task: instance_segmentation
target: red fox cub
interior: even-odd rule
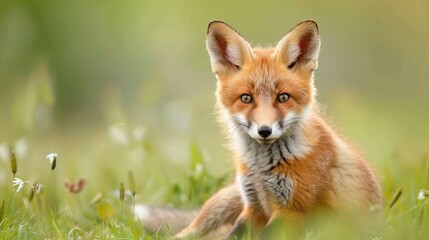
[[[274,48],[251,48],[248,42],[226,23],[219,21],[209,22],[207,34],[207,47],[210,57],[212,69],[218,81],[216,95],[220,123],[225,125],[235,159],[236,171],[236,182],[221,190],[207,201],[191,224],[175,236],[179,239],[194,234],[206,235],[220,226],[231,225],[231,232],[248,221],[256,229],[264,227],[275,219],[287,216],[302,215],[318,207],[324,207],[329,209],[350,208],[368,211],[380,207],[382,203],[380,187],[373,173],[361,155],[326,124],[319,113],[314,84],[313,73],[317,67],[320,42],[318,27],[315,21],[309,20],[300,23],[284,36]]]
[[[175,238],[185,238],[192,235],[220,239],[228,236],[212,235],[221,228],[227,227],[230,237],[238,227],[249,222],[254,230],[260,229],[276,219],[291,216],[301,216],[317,208],[338,209],[359,209],[359,211],[369,211],[380,207],[382,203],[380,187],[372,171],[360,154],[325,123],[320,114],[314,85],[313,72],[317,68],[320,43],[318,27],[315,21],[308,20],[298,24],[280,40],[276,47],[268,48],[251,48],[248,42],[226,23],[219,21],[209,22],[207,34],[207,47],[210,57],[212,69],[218,81],[216,94],[219,119],[225,126],[230,143],[230,148],[234,154],[236,170],[236,182],[222,189],[207,201],[191,224],[177,234]]]

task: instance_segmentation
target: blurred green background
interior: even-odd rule
[[[254,45],[274,45],[298,22],[310,18],[318,21],[322,42],[319,64],[316,77],[319,99],[326,107],[327,114],[337,128],[361,149],[377,169],[380,180],[384,174],[383,163],[395,161],[400,155],[411,168],[401,170],[412,174],[414,163],[429,154],[429,75],[428,71],[429,55],[429,0],[336,1],[200,1],[194,0],[162,1],[85,1],[4,0],[0,2],[0,145],[3,149],[0,158],[0,185],[4,190],[1,194],[9,192],[11,175],[4,148],[14,147],[17,152],[19,169],[17,176],[27,179],[47,180],[50,166],[43,157],[50,152],[58,152],[57,186],[63,179],[85,176],[92,192],[114,189],[119,179],[126,179],[127,169],[132,169],[140,185],[147,195],[142,201],[159,203],[162,193],[159,187],[180,179],[188,165],[190,144],[194,143],[201,149],[209,170],[218,175],[231,171],[230,157],[213,113],[215,82],[204,43],[208,21],[219,19],[229,23]]]

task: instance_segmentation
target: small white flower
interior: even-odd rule
[[[34,187],[35,192],[38,194],[39,194],[42,188],[45,187],[45,186],[39,183],[37,183]]]
[[[14,178],[13,183],[14,188],[16,185],[17,187],[16,193],[17,192],[19,192],[23,187],[25,183],[24,181],[18,178]]]
[[[424,192],[422,191],[421,190],[418,194],[418,195],[417,199],[420,200],[424,200],[426,196]]]
[[[54,170],[56,166],[57,154],[58,153],[51,153],[47,155],[46,158],[49,159],[51,166],[51,170]]]
[[[52,164],[57,157],[57,153],[51,153],[45,156],[47,157],[45,158],[49,159],[50,163]]]

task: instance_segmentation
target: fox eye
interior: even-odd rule
[[[253,100],[251,95],[247,94],[242,94],[240,97],[240,99],[243,103],[248,104],[252,103]]]
[[[277,101],[280,103],[284,103],[288,101],[290,97],[287,93],[283,93],[279,95],[278,94]]]

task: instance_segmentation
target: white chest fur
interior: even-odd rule
[[[296,161],[297,157],[304,155],[308,150],[308,146],[301,144],[300,137],[291,132],[278,139],[271,145],[262,145],[247,135],[242,133],[237,133],[235,144],[238,144],[239,154],[247,167],[251,170],[245,174],[238,173],[236,180],[238,184],[245,203],[254,207],[261,207],[267,215],[272,211],[265,200],[269,196],[277,200],[278,204],[285,206],[290,200],[293,190],[293,181],[286,173],[277,173],[273,172],[274,168],[283,161],[287,164]]]

